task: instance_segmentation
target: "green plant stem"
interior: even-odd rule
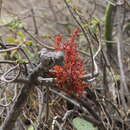
[[[107,48],[111,48],[112,46],[112,42],[109,41],[112,41],[112,36],[113,26],[113,22],[112,17],[113,11],[115,7],[115,6],[110,3],[109,3],[106,9],[105,16],[105,32],[104,36],[106,41],[106,44]]]

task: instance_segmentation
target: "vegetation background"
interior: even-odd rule
[[[111,1],[93,0],[15,0],[0,0],[0,120],[1,130],[81,130],[130,130],[130,48],[130,0],[115,0]],[[71,38],[75,29],[80,29],[80,33],[75,40],[78,45],[78,51],[84,63],[85,72],[81,79],[87,83],[87,84],[81,96],[76,93],[70,94],[56,87],[56,80],[54,76],[50,76],[50,71],[54,71],[52,66],[56,65],[63,64],[63,55],[58,55],[54,48],[55,44],[55,36],[59,35],[63,35],[63,43]]]

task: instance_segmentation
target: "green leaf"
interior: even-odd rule
[[[83,24],[83,26],[86,30],[90,25],[88,24]]]
[[[17,55],[17,50],[13,50],[11,53],[10,57],[12,58],[13,57]]]
[[[114,77],[115,80],[120,80],[120,75],[119,74],[115,74]]]
[[[8,37],[6,40],[6,42],[11,43],[19,43],[19,41],[13,37]]]
[[[97,25],[100,24],[100,20],[95,18],[95,20],[94,18],[91,22],[91,24]]]
[[[85,120],[78,117],[77,117],[73,119],[72,124],[76,130],[98,130],[98,128],[94,127],[93,124]]]
[[[20,21],[14,21],[8,25],[8,28],[12,30],[19,29],[23,27],[24,26],[22,22]]]
[[[0,53],[0,56],[4,57],[8,56],[7,52],[3,53]]]
[[[44,39],[45,38],[51,38],[51,35],[48,33],[46,33],[42,35]]]
[[[34,130],[34,127],[31,125],[30,125],[27,130]]]
[[[27,61],[27,59],[18,59],[17,58],[16,63],[23,63]]]
[[[33,42],[32,44],[32,40],[28,40],[23,43],[30,46],[32,46]]]
[[[94,25],[90,27],[90,30],[94,33],[98,32],[97,31],[97,27],[98,26]]]
[[[21,32],[18,32],[18,36],[22,39],[20,40],[24,40],[25,39],[25,35]]]
[[[72,0],[66,0],[67,4],[68,3],[72,2]]]

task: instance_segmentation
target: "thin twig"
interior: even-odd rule
[[[92,123],[95,123],[96,126],[100,126],[102,129],[103,130],[105,129],[103,124],[102,123],[100,117],[94,112],[96,111],[94,111],[89,107],[89,103],[83,101],[79,99],[78,100],[75,96],[74,98],[70,96],[69,95],[64,93],[65,92],[60,92],[56,90],[58,89],[50,88],[50,90],[53,94],[54,93],[59,96],[72,103],[73,104],[85,113],[87,114],[89,112],[92,116],[93,118],[90,119],[93,120],[94,117],[94,120]]]
[[[0,64],[11,64],[15,65],[16,63],[16,61],[6,60],[0,60]]]
[[[32,39],[38,43],[40,43],[38,44],[50,50],[54,50],[54,48],[47,45],[42,42],[32,35],[28,30],[23,27],[23,29]]]
[[[46,55],[42,55],[41,59],[41,63],[35,68],[34,69],[29,75],[27,78],[28,82],[29,83],[25,84],[24,85],[20,91],[17,98],[14,103],[12,107],[3,124],[2,125],[1,129],[4,130],[12,130],[14,127],[15,123],[21,112],[22,112],[26,102],[29,95],[34,89],[37,84],[38,84],[38,79],[37,81],[38,76],[42,75],[40,74],[44,75],[44,73],[48,73],[49,69],[53,67],[51,66],[57,65],[59,62],[59,58],[61,58],[61,55],[56,55],[52,54],[56,52],[51,52],[51,54],[50,55],[50,51],[45,52],[47,53]],[[52,62],[51,64],[49,63]],[[48,57],[47,55],[48,53]],[[61,62],[63,62],[62,60]]]
[[[86,41],[88,41],[90,53],[92,62],[92,77],[94,75],[93,70],[94,72],[94,67],[93,54],[91,44],[85,30],[84,29],[78,20],[73,13],[71,9],[66,0],[64,0],[64,2],[66,5],[66,6],[68,9],[71,15],[80,28],[83,33],[84,37],[85,37]]]
[[[17,65],[11,68],[0,77],[0,80],[3,82],[9,83],[12,82],[17,79],[20,75],[21,69],[20,70],[20,65],[18,63]],[[18,66],[19,68],[19,70],[17,74],[15,75],[17,76],[13,76],[13,79],[7,79],[6,77],[10,72],[14,71]]]
[[[123,45],[122,43],[123,39],[122,34],[123,36],[122,29],[123,31],[122,27],[123,28],[124,17],[125,11],[124,13],[124,8],[122,8],[122,3],[121,5],[120,1],[121,2],[123,1],[121,0],[122,1],[118,0],[117,3],[119,4],[120,2],[121,6],[120,4],[119,6],[118,4],[116,9],[117,23],[117,29],[118,33],[117,34],[118,39],[117,40],[117,55],[119,64],[121,79],[121,87],[120,85],[121,89],[121,93],[120,93],[121,95],[122,103],[124,107],[125,112],[127,111],[128,107],[125,100],[125,95],[127,95],[129,93],[128,88],[125,77],[124,69],[123,64]],[[128,97],[126,98],[129,98],[128,101],[130,105],[130,98]]]
[[[34,24],[35,33],[37,36],[38,32],[38,29],[36,20],[35,15],[34,9],[32,8],[31,10],[33,22]]]
[[[0,0],[0,19],[1,17],[2,13],[1,15],[2,7],[3,0]]]
[[[0,50],[0,53],[3,53],[12,51],[20,48],[20,45],[18,45],[18,46],[6,49]]]

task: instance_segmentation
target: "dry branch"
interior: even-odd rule
[[[16,121],[19,116],[23,110],[25,106],[25,104],[29,95],[38,83],[37,78],[42,74],[43,77],[44,75],[44,73],[48,72],[50,68],[54,65],[56,65],[62,62],[63,62],[63,57],[62,53],[58,52],[50,52],[45,49],[44,48],[41,52],[41,63],[35,68],[34,69],[30,75],[28,77],[28,83],[25,84],[19,93],[19,94],[11,109],[4,122],[1,129],[4,130],[12,130],[14,128],[15,124]]]

